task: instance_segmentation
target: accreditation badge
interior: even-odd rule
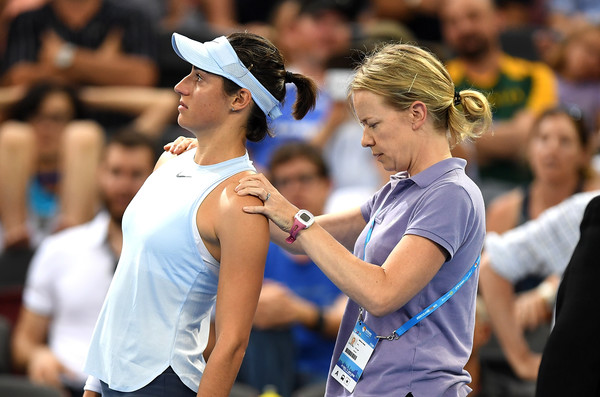
[[[331,376],[350,392],[354,392],[353,391],[365,368],[379,340],[376,335],[364,322],[359,319],[356,324],[337,362],[332,371]]]

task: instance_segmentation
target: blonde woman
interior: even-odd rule
[[[265,201],[263,205],[247,205],[243,211],[267,216],[278,228],[271,228],[271,238],[294,253],[306,253],[337,286],[350,297],[340,329],[328,379],[326,396],[466,396],[471,390],[467,385],[471,378],[464,368],[472,347],[479,257],[485,234],[484,203],[479,189],[465,174],[465,161],[451,156],[451,146],[469,138],[474,138],[487,130],[491,122],[490,106],[484,96],[472,90],[457,92],[444,66],[430,53],[412,45],[388,44],[363,60],[350,87],[350,99],[357,118],[363,127],[362,146],[369,149],[386,170],[396,172],[385,186],[359,208],[315,218],[309,213],[292,205],[261,175],[245,175],[236,189],[241,196],[253,195]]]

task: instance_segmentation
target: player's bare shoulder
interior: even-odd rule
[[[252,195],[242,196],[238,195],[234,188],[239,185],[239,180],[245,176],[255,174],[253,171],[244,171],[227,178],[221,185],[220,202],[221,210],[228,211],[234,209],[240,209],[245,206],[254,206],[263,204],[260,199]]]

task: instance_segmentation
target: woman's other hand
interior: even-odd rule
[[[179,136],[175,141],[168,143],[163,147],[165,151],[178,155],[185,152],[189,150],[197,147],[198,145],[197,139],[183,136]]]

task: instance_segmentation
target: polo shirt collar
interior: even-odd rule
[[[410,177],[406,171],[397,173],[397,174],[391,176],[391,182],[393,188],[401,181],[411,181],[421,188],[425,188],[443,175],[451,171],[458,169],[465,169],[467,162],[461,158],[452,157],[438,162],[414,176]]]

